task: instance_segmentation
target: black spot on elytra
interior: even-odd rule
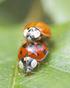
[[[22,51],[20,51],[20,54],[22,54]]]

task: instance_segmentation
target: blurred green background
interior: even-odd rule
[[[40,88],[70,88],[70,9],[70,0],[0,0],[0,88]],[[17,57],[18,49],[24,39],[22,34],[22,30],[27,23],[33,21],[42,21],[46,22],[50,26],[52,34],[51,39],[51,41],[48,45],[50,49],[50,52],[47,58],[48,64],[43,64],[34,72],[36,73],[30,76],[25,76],[25,74],[21,72],[20,75],[17,68]]]

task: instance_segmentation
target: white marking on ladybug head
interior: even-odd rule
[[[33,69],[37,66],[37,62],[34,58],[33,61],[31,62],[31,66]]]
[[[24,37],[26,37],[28,33],[28,29],[25,29],[23,33]]]
[[[33,35],[35,39],[36,38],[40,37],[41,33],[40,32],[37,28],[33,27],[31,27],[30,30],[30,34],[32,37]]]
[[[38,28],[34,27],[30,27],[29,29],[25,29],[24,32],[24,37],[29,41],[34,41],[42,39],[41,38],[41,33]]]
[[[24,66],[21,60],[18,62],[18,65],[20,69],[24,69]]]

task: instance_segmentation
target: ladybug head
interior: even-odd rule
[[[31,27],[29,28],[24,30],[24,37],[29,41],[37,41],[41,39],[41,35],[42,35],[39,29],[35,27]]]
[[[36,41],[41,39],[43,35],[44,36],[48,38],[52,35],[51,34],[49,26],[43,22],[32,22],[30,23],[29,23],[25,26],[24,35],[25,38],[30,41]]]

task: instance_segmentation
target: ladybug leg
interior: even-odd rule
[[[38,71],[40,68],[41,63],[39,61],[38,63]]]

